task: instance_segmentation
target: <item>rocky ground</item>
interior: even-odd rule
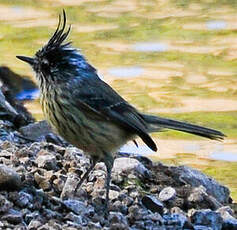
[[[213,179],[194,169],[184,166],[175,167],[152,162],[148,158],[139,156],[120,153],[116,159],[113,169],[110,196],[109,215],[105,219],[103,207],[105,196],[104,181],[107,174],[104,163],[98,163],[86,182],[79,189],[75,190],[80,178],[86,171],[90,165],[89,160],[81,151],[69,145],[52,133],[45,122],[35,122],[24,109],[16,109],[15,105],[22,107],[19,103],[11,104],[1,92],[0,135],[0,229],[12,229],[23,230],[27,229],[52,230],[65,229],[69,230],[84,229],[124,229],[134,230],[139,229],[173,230],[177,229],[214,230],[226,230],[237,229],[237,208],[230,197],[229,189]]]

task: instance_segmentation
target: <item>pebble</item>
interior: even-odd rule
[[[211,227],[214,230],[221,230],[222,228],[223,219],[222,218],[220,214],[220,213],[213,211],[209,209],[204,209],[202,210],[192,210],[189,212],[191,215],[190,217],[192,222],[196,225],[203,225],[207,227]]]
[[[155,197],[151,195],[147,195],[142,198],[142,203],[145,207],[153,212],[157,212],[161,214],[163,214],[163,208],[164,206],[162,202],[160,201]]]
[[[57,164],[56,157],[52,154],[47,154],[45,155],[38,155],[38,156],[35,161],[38,166],[38,167],[43,168],[47,170],[56,170],[57,168]]]
[[[73,200],[72,199],[68,200],[64,200],[63,202],[66,207],[70,210],[74,212],[74,213],[78,215],[82,215],[86,213],[87,206],[81,201],[77,200]]]
[[[0,167],[0,190],[17,190],[21,187],[22,183],[21,184],[21,179],[18,173],[16,173],[16,171],[9,167],[5,165],[1,164]]]
[[[1,220],[7,220],[9,223],[14,224],[18,224],[22,222],[22,213],[19,211],[12,209],[8,210],[8,213],[4,214],[1,218]]]
[[[174,188],[170,187],[167,187],[163,189],[159,194],[159,200],[163,202],[169,201],[175,198],[176,194],[176,192]]]

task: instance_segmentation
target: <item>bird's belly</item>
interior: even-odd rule
[[[53,105],[43,102],[42,103],[43,111],[46,118],[55,131],[67,141],[77,147],[81,149],[88,154],[97,156],[101,155],[102,158],[105,153],[113,154],[122,146],[128,141],[135,137],[129,133],[125,130],[114,123],[110,121],[98,119],[98,116],[94,116],[91,114],[87,114],[82,112],[77,108],[73,108],[75,107],[61,109],[56,107],[58,106],[54,103]]]

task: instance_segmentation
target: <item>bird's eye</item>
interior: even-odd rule
[[[42,65],[47,66],[49,65],[49,63],[47,59],[43,59],[41,63]]]

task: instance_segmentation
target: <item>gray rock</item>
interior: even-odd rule
[[[209,209],[204,209],[202,210],[191,210],[190,209],[189,214],[191,218],[191,222],[195,224],[193,225],[203,225],[207,227],[211,227],[214,230],[221,230],[222,228],[223,220],[220,214],[220,213],[213,211]]]
[[[4,214],[1,218],[1,220],[5,220],[12,224],[17,224],[21,223],[23,219],[22,217],[22,213],[16,210],[12,209],[11,209],[7,212],[9,213]]]
[[[185,225],[188,221],[187,217],[185,215],[181,214],[167,214],[163,216],[164,221],[164,225],[167,226],[173,226],[177,228],[183,229]]]
[[[65,220],[68,220],[76,223],[80,225],[84,226],[88,224],[88,220],[82,215],[77,215],[72,212],[68,213],[65,217]]]
[[[123,171],[124,172],[128,174],[130,172],[136,173],[141,176],[146,177],[151,174],[150,173],[149,170],[140,162],[136,159],[130,158],[116,158],[114,162],[114,166],[112,172],[113,175],[114,173],[116,177],[116,174],[120,175]]]
[[[207,194],[206,189],[206,188],[201,185],[201,186],[194,188],[190,194],[187,200],[188,202],[189,208],[201,209],[210,208],[213,210],[215,210],[220,207],[222,206],[220,202],[218,202],[215,198],[210,195]]]
[[[33,211],[35,212],[31,212],[27,214],[26,214],[24,219],[27,224],[31,223],[32,221],[33,220],[38,219],[38,218],[40,215],[39,211]]]
[[[42,226],[42,222],[38,220],[34,220],[33,218],[32,222],[31,220],[28,226],[28,229],[30,230],[34,230],[39,229],[40,226]]]
[[[0,213],[4,213],[8,212],[8,210],[14,205],[6,199],[3,195],[0,195]]]
[[[84,215],[87,211],[87,207],[83,202],[78,200],[74,200],[70,199],[71,200],[64,200],[63,202],[66,207],[70,210],[74,212],[75,214],[80,215]]]
[[[48,180],[47,181],[45,177],[41,175],[37,172],[34,174],[34,178],[36,182],[39,186],[39,187],[45,191],[47,190],[47,191],[51,188],[51,184]]]
[[[48,134],[52,132],[51,128],[45,120],[37,122],[35,122],[26,126],[22,127],[19,129],[20,133],[26,137],[31,139],[34,140],[39,140]]]
[[[72,198],[74,197],[75,189],[76,189],[78,184],[80,180],[76,174],[74,173],[68,173],[67,175],[67,179],[65,183],[60,197],[62,198],[60,199],[67,199]]]
[[[164,206],[162,202],[160,201],[155,197],[150,195],[147,195],[142,198],[142,203],[145,207],[153,212],[157,212],[161,214],[163,214],[163,210]]]
[[[195,230],[213,230],[213,228],[201,225],[194,225],[193,228]]]
[[[2,94],[2,90],[0,90],[0,107],[1,111],[3,111],[2,113],[10,115],[12,118],[13,121],[14,119],[18,114],[18,113],[10,104],[6,99],[3,93]]]
[[[117,200],[115,202],[111,202],[110,205],[109,210],[112,211],[116,212],[120,212],[124,214],[127,214],[128,208],[127,206],[123,205],[121,201]]]
[[[89,223],[88,224],[88,229],[98,230],[96,229],[101,230],[102,228],[102,227],[100,223],[99,222],[93,223],[95,222],[91,222]]]
[[[197,187],[201,185],[205,187],[208,194],[211,195],[216,198],[217,201],[221,203],[228,203],[229,199],[230,192],[228,188],[218,183],[217,181],[210,177],[197,170],[191,168],[187,166],[180,166],[178,167],[171,167],[171,170],[173,170],[173,173],[178,176],[180,181],[184,182],[185,184],[189,184],[193,187]]]
[[[43,150],[39,152],[37,157],[35,161],[37,163],[38,167],[43,168],[47,170],[56,170],[57,168],[57,161],[55,155],[52,154],[44,150]]]
[[[16,203],[19,207],[23,208],[29,205],[30,203],[30,201],[31,203],[33,199],[32,195],[29,194],[25,192],[21,191],[20,193],[19,191],[19,195],[17,200]]]
[[[109,198],[110,200],[114,200],[118,199],[119,195],[119,192],[114,190],[110,190],[109,193]]]
[[[16,190],[20,188],[21,186],[22,185],[20,176],[13,169],[8,167],[5,165],[1,164],[0,167],[0,189],[3,190]]]
[[[232,209],[228,206],[225,206],[220,208],[216,211],[221,214],[221,216],[223,219],[223,225],[222,230],[233,230],[237,229],[237,219],[232,216],[234,214]]]
[[[186,215],[186,214],[183,210],[178,207],[173,207],[173,209],[172,207],[170,211],[171,213],[172,214],[179,214]]]
[[[159,194],[159,200],[163,202],[169,201],[174,199],[176,195],[176,192],[174,188],[170,187],[167,187],[163,189],[162,190]]]
[[[110,224],[110,228],[111,230],[114,229],[114,230],[117,229],[127,230],[129,229],[128,227],[128,223],[126,217],[119,212],[110,212],[109,216],[108,217],[109,222]]]

